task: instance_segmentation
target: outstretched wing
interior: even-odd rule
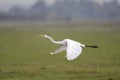
[[[52,53],[54,54],[58,54],[58,53],[63,51],[66,50],[67,46],[65,45],[61,45]]]
[[[67,55],[66,53],[67,60],[73,60],[77,58],[81,53],[82,51],[82,46],[81,48],[80,43],[77,42],[72,40],[67,40]]]

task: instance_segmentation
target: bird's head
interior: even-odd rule
[[[39,35],[43,38],[48,38],[49,36],[45,34],[43,35]]]

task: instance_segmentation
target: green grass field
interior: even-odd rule
[[[100,25],[96,24],[97,25],[90,24],[84,25],[86,24],[72,23],[61,23],[63,24],[57,23],[51,23],[47,24],[37,23],[1,23],[0,26],[0,80],[120,80],[120,29],[119,24],[104,24]],[[50,55],[50,52],[56,49],[57,45],[52,44],[49,40],[38,37],[39,34],[47,34],[51,36],[56,40],[64,40],[62,39],[68,38],[81,42],[81,43],[90,45],[94,44],[99,45],[99,49],[84,48],[82,53],[76,60],[72,61],[67,61],[65,57],[65,52],[61,52],[61,54],[54,55]]]

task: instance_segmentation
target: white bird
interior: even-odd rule
[[[51,42],[60,46],[55,50],[56,51],[49,53],[53,55],[54,54],[58,54],[58,53],[63,51],[66,50],[66,56],[67,60],[71,61],[72,60],[76,59],[81,53],[82,51],[82,47],[89,47],[93,48],[97,48],[99,47],[95,45],[91,46],[87,46],[84,44],[80,44],[82,43],[69,39],[65,39],[62,41],[56,41],[51,37],[47,35],[40,35],[41,37],[50,39]]]

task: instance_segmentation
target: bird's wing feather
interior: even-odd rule
[[[54,54],[58,54],[58,53],[63,51],[66,50],[67,46],[65,45],[60,45],[54,52]]]
[[[67,55],[66,53],[67,60],[73,60],[78,57],[81,53],[82,51],[82,46],[81,48],[80,43],[70,40],[68,40],[67,43]]]

